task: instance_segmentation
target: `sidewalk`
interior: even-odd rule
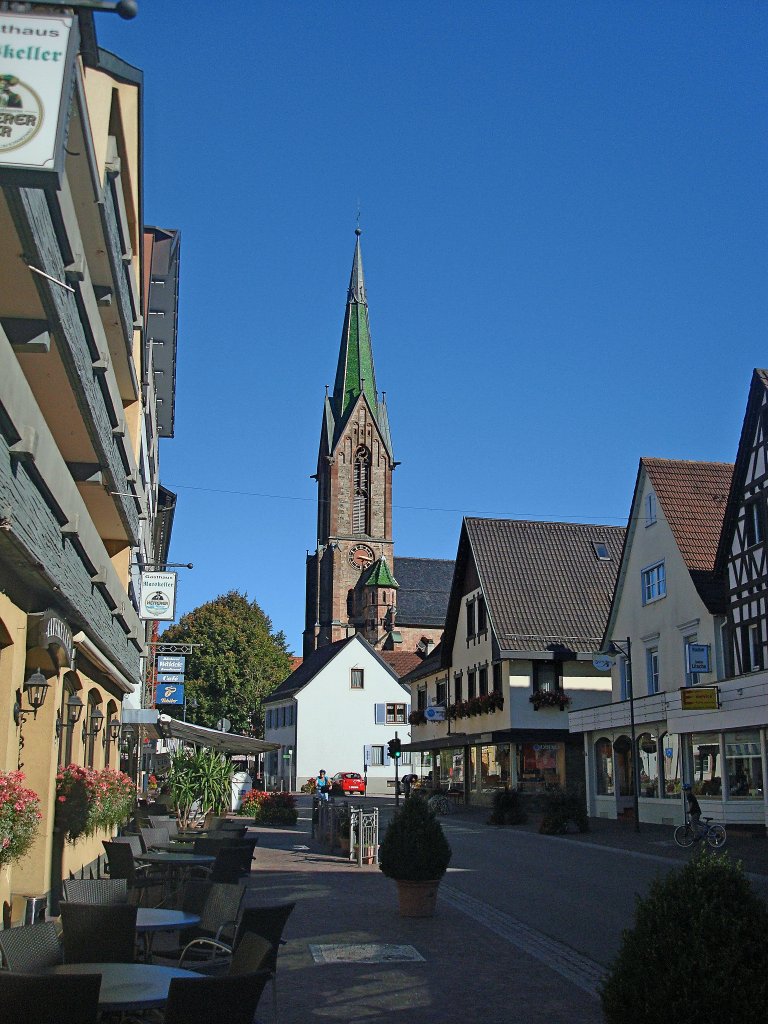
[[[480,928],[469,917],[446,880],[434,919],[399,918],[395,883],[383,876],[377,866],[358,867],[318,851],[310,836],[309,800],[299,798],[299,821],[294,829],[258,829],[261,835],[246,905],[293,901],[297,904],[286,929],[287,944],[280,953],[278,977],[280,1024],[306,1024],[313,1021],[349,1024],[462,1024],[475,1020],[556,1024],[597,1024],[601,1018],[590,961],[579,961],[563,969],[562,951],[554,941],[550,960],[528,956],[503,938],[503,921]],[[557,842],[611,846],[635,855],[684,863],[691,854],[674,846],[670,829],[642,825],[639,836],[631,826],[600,820],[591,833],[553,838]],[[343,955],[349,958],[370,944],[413,947],[421,959],[414,962],[328,962],[334,952],[311,947],[344,946]],[[728,840],[732,855],[744,862],[745,871],[768,874],[766,840],[740,836]],[[469,810],[450,815],[449,822],[474,826],[487,821],[487,811]],[[273,1024],[270,991],[266,992],[258,1014],[264,1024]],[[397,955],[398,950],[384,949],[383,956]],[[536,832],[535,822],[519,828]]]

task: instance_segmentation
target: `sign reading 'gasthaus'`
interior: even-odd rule
[[[63,123],[69,102],[67,84],[70,80],[76,31],[71,17],[57,16],[42,17],[0,13],[0,166],[54,171],[58,149],[62,143]]]
[[[175,617],[175,603],[177,574],[172,572],[143,572],[141,576],[141,592],[139,616],[142,621],[173,621]]]
[[[718,687],[693,687],[680,689],[681,703],[682,710],[717,710],[719,707],[719,691]]]

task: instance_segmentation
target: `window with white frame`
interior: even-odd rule
[[[659,657],[658,648],[654,647],[646,649],[647,682],[649,694],[655,694],[659,692]]]
[[[406,720],[406,703],[386,703],[386,722],[389,724],[404,724]]]
[[[383,745],[371,745],[371,765],[376,766],[382,766],[384,763],[384,749]]]
[[[364,670],[361,668],[351,668],[350,685],[352,689],[360,689],[364,688]]]
[[[663,560],[643,570],[641,574],[642,580],[642,592],[643,604],[647,604],[664,597],[666,594],[666,587],[665,564]]]
[[[657,503],[655,493],[651,492],[646,496],[645,503],[645,523],[646,527],[656,523],[657,519]]]

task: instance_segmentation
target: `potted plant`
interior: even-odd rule
[[[398,888],[400,915],[408,917],[426,917],[434,914],[439,883],[450,862],[451,849],[446,839],[441,825],[425,800],[414,793],[395,814],[384,835],[379,852],[379,866],[383,873],[396,881]]]
[[[4,867],[23,858],[31,846],[37,834],[41,817],[38,795],[23,785],[25,776],[19,771],[8,773],[0,772],[0,867]]]

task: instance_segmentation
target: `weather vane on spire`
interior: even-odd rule
[[[355,234],[359,236],[361,233],[360,223],[361,213],[361,209],[360,200],[358,199],[357,207],[357,211],[356,224]]]

